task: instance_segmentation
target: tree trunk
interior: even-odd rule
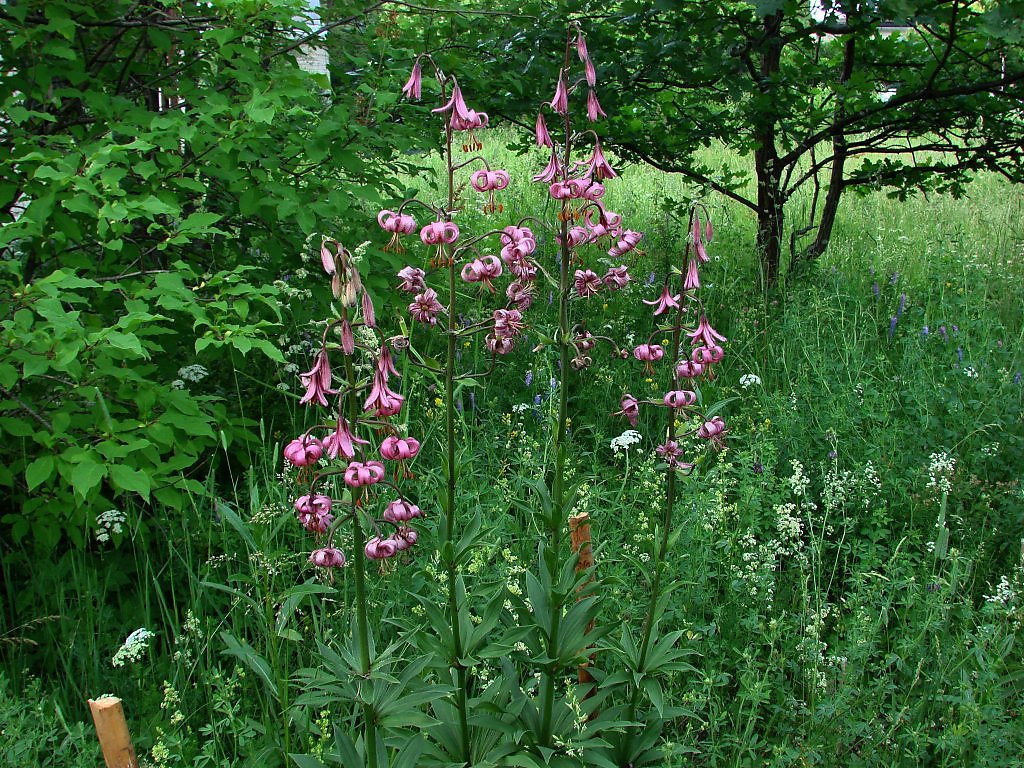
[[[769,289],[778,283],[781,256],[784,216],[781,183],[781,171],[776,143],[776,132],[778,117],[770,111],[762,116],[763,123],[756,129],[757,147],[754,152],[755,170],[757,181],[757,213],[758,219],[757,246],[761,262],[763,287]],[[760,73],[759,90],[767,96],[771,95],[775,75],[779,72],[783,45],[780,33],[783,17],[781,10],[763,19],[763,30],[767,43],[760,58]]]

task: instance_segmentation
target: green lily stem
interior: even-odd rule
[[[456,451],[454,385],[458,330],[456,320],[456,273],[454,261],[446,246],[441,246],[440,255],[447,261],[449,294],[447,310],[445,381],[446,445],[447,478],[446,503],[442,532],[442,552],[448,552],[450,556],[446,565],[449,619],[452,633],[453,658],[451,662],[457,677],[456,701],[462,749],[462,761],[468,765],[471,761],[471,750],[468,720],[468,671],[462,661],[464,655],[459,616],[457,566],[454,555],[455,536],[456,494],[458,474]],[[448,203],[444,218],[449,222],[455,202],[455,166],[453,162],[451,122],[449,118],[445,129]],[[446,90],[443,85],[442,99],[446,99]]]
[[[361,674],[368,681],[371,665],[369,637],[368,606],[366,590],[366,557],[361,543],[364,537],[364,533],[358,513],[358,504],[362,494],[360,488],[351,488],[352,512],[351,516],[353,543],[353,552],[355,561],[354,574],[356,598],[356,636]],[[368,767],[377,768],[377,750],[375,713],[372,706],[368,701],[362,705],[364,725],[364,741]],[[345,375],[350,388],[348,399],[349,420],[354,430],[359,415],[355,392],[356,377],[351,357],[346,355],[344,359]],[[348,307],[342,307],[342,315],[345,320],[348,316]]]

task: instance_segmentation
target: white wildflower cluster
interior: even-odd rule
[[[380,351],[380,341],[374,330],[364,325],[359,325],[354,328],[354,335],[358,344],[371,352],[374,357],[378,356]]]
[[[282,373],[290,375],[298,375],[300,372],[300,368],[295,362],[291,362],[284,365],[282,369]]]
[[[809,684],[817,688],[819,692],[824,692],[827,686],[827,677],[825,671],[827,664],[825,656],[827,645],[822,639],[825,631],[825,623],[832,610],[831,606],[825,603],[816,609],[811,607],[806,610],[803,635],[797,646],[798,655],[803,666],[805,678]]]
[[[981,447],[980,451],[984,456],[991,457],[998,455],[1001,445],[997,440],[996,442],[989,443]]]
[[[116,509],[110,509],[98,515],[96,519],[96,532],[95,537],[97,542],[101,543],[105,543],[109,541],[112,534],[119,535],[123,532],[123,526],[126,520],[126,514]]]
[[[530,403],[518,403],[513,405],[511,409],[512,413],[516,414],[520,414],[528,412],[532,410],[534,406]]]
[[[775,505],[774,509],[776,516],[776,530],[778,534],[777,549],[778,554],[782,556],[799,556],[801,560],[807,560],[803,553],[804,545],[803,541],[804,525],[798,505],[791,503]]]
[[[138,662],[149,647],[149,643],[155,636],[154,632],[143,627],[135,630],[127,637],[124,643],[115,654],[112,660],[112,666],[119,667]]]
[[[274,287],[284,294],[285,298],[301,301],[310,301],[313,297],[313,293],[311,289],[305,288],[299,288],[291,284],[290,281],[282,280],[275,280],[273,283]]]
[[[209,372],[204,366],[197,364],[185,366],[178,370],[178,375],[179,379],[188,382],[199,382],[209,376]]]
[[[1022,541],[1021,559],[1009,576],[1003,575],[996,586],[994,594],[985,596],[984,599],[990,608],[996,612],[1006,616],[1015,632],[1021,631],[1024,627],[1024,541]]]
[[[739,592],[748,596],[753,600],[762,602],[765,613],[770,613],[773,606],[775,591],[776,542],[772,540],[765,542],[759,542],[753,532],[748,531],[741,535],[738,542],[741,548],[740,562],[733,564],[731,570],[734,578],[733,587]]]
[[[566,514],[566,519],[584,513],[589,513],[591,504],[592,490],[589,483],[583,482],[577,488],[577,492],[572,504]]]
[[[610,447],[615,455],[623,451],[628,452],[632,446],[642,441],[642,436],[638,431],[631,429],[627,429],[620,436],[613,438],[610,442]]]
[[[183,390],[187,387],[184,381],[180,379],[176,379],[170,382],[170,388],[174,390]]]
[[[793,469],[793,474],[787,479],[794,496],[798,498],[806,496],[810,481],[804,471],[803,464],[798,460],[794,459],[790,462]]]
[[[755,374],[746,374],[740,377],[739,382],[740,385],[743,389],[747,389],[753,386],[761,385],[762,382],[759,376]]]
[[[928,469],[929,477],[927,488],[945,494],[950,493],[952,488],[951,480],[955,470],[956,459],[945,452],[938,452],[930,454],[930,461]]]
[[[963,374],[968,378],[974,379],[978,378],[979,375],[976,369],[972,366],[964,366],[962,370]]]

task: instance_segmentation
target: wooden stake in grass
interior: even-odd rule
[[[139,764],[132,744],[120,699],[115,697],[109,697],[88,701],[107,768],[138,768]]]
[[[572,551],[579,556],[575,570],[578,574],[591,569],[594,565],[589,514],[584,512],[569,517],[569,528]],[[579,665],[577,677],[580,684],[590,683],[594,680],[587,670],[589,662],[585,662]],[[592,621],[587,630],[589,632],[594,626]],[[583,584],[580,589],[587,585]]]

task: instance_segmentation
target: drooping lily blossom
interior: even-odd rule
[[[493,355],[504,355],[510,353],[514,347],[514,340],[511,338],[499,338],[492,333],[485,336],[485,348]]]
[[[577,293],[580,297],[585,298],[592,296],[599,292],[603,284],[601,278],[590,269],[583,270],[579,269],[574,272],[574,286]]]
[[[380,417],[395,415],[400,411],[404,399],[402,395],[390,389],[388,385],[389,375],[397,375],[387,346],[382,346],[376,369],[373,377],[371,391],[363,407],[364,411],[373,412]]]
[[[418,453],[420,449],[420,442],[414,438],[410,437],[406,438],[398,438],[397,436],[391,435],[383,440],[380,447],[381,456],[386,459],[396,461],[404,461],[415,457]]]
[[[582,196],[586,199],[596,202],[605,194],[605,186],[598,182],[592,182],[584,191]]]
[[[477,112],[468,108],[465,102],[459,85],[456,81],[453,86],[452,94],[448,101],[441,107],[433,109],[432,113],[449,113],[449,125],[453,131],[463,131],[468,132],[468,141],[463,146],[463,151],[469,151],[482,148],[482,145],[475,136],[474,131],[484,127],[488,124],[488,115],[483,112]]]
[[[637,360],[648,363],[660,361],[664,356],[664,348],[658,344],[642,344],[635,347],[633,351],[633,355]]]
[[[506,296],[511,304],[521,311],[525,311],[532,305],[535,295],[536,290],[534,284],[530,281],[522,279],[518,279],[511,282],[506,290]]]
[[[353,459],[356,454],[356,444],[368,445],[368,441],[353,434],[346,419],[339,414],[335,431],[324,437],[322,443],[325,451],[330,459],[334,460],[340,455],[347,460]]]
[[[403,95],[410,100],[419,100],[421,96],[422,73],[419,56],[414,63],[412,70],[408,79],[402,90]]]
[[[573,343],[577,351],[584,352],[594,349],[596,345],[596,340],[590,332],[586,331],[576,333]]]
[[[326,533],[334,519],[331,511],[333,500],[328,496],[320,494],[307,495],[299,496],[294,505],[297,517],[301,525],[309,531],[315,533]]]
[[[664,404],[669,407],[675,409],[691,406],[696,402],[697,397],[695,392],[690,390],[673,390],[666,393],[663,398]]]
[[[727,432],[726,425],[721,417],[715,416],[708,421],[705,421],[697,431],[698,437],[708,440],[716,450],[721,450],[724,446],[724,436]]]
[[[626,417],[629,422],[633,427],[637,426],[639,415],[639,403],[637,399],[628,393],[623,395],[620,401],[620,406],[621,410],[611,414],[615,416],[621,415]]]
[[[582,31],[578,31],[576,44],[577,52],[581,62],[584,64],[586,81],[592,89],[596,84],[596,72],[590,56],[588,50]]]
[[[458,227],[454,222],[439,220],[423,227],[420,232],[421,241],[426,245],[438,247],[433,262],[438,266],[443,266],[446,262],[443,251],[445,245],[454,243],[458,238],[460,233]]]
[[[584,228],[580,226],[572,226],[567,233],[567,240],[569,248],[575,248],[590,241],[590,233]]]
[[[553,111],[561,115],[566,115],[568,112],[568,91],[566,85],[564,71],[560,71],[555,93],[550,104]]]
[[[489,291],[494,292],[493,279],[502,276],[502,262],[495,255],[487,255],[466,263],[461,270],[461,278],[468,283],[482,283]]]
[[[382,210],[378,215],[377,219],[380,226],[383,230],[392,233],[391,239],[383,250],[387,252],[392,251],[399,253],[404,252],[404,248],[400,242],[400,236],[404,234],[412,234],[416,228],[416,222],[412,216],[405,214],[400,214],[390,210]]]
[[[705,372],[705,365],[700,363],[694,362],[688,359],[683,359],[678,362],[675,369],[676,378],[695,378],[701,375]]]
[[[413,302],[409,304],[408,309],[410,313],[415,320],[432,326],[436,324],[438,315],[442,312],[443,308],[437,297],[437,293],[432,289],[426,288],[423,292],[415,296]]]
[[[601,117],[607,116],[601,107],[595,92],[592,87],[588,93],[586,108],[587,117],[590,122],[595,122]]]
[[[694,344],[701,343],[709,347],[714,346],[719,342],[728,341],[725,337],[712,328],[705,315],[701,315],[700,319],[696,328],[687,334]]]
[[[425,278],[425,273],[422,269],[410,266],[406,266],[396,274],[402,281],[398,287],[398,290],[414,294],[422,292],[426,289]]]
[[[572,199],[578,199],[584,196],[589,184],[587,179],[574,178],[563,181],[556,181],[551,184],[549,188],[549,192],[552,198],[559,200]]]
[[[478,170],[471,175],[470,183],[477,192],[488,192],[488,201],[482,209],[485,214],[503,210],[502,205],[495,206],[494,192],[504,190],[510,184],[510,176],[506,170]]]
[[[690,357],[691,361],[707,366],[716,363],[720,362],[724,355],[724,351],[721,346],[715,345],[710,346],[697,346],[692,349]]]
[[[562,174],[561,163],[556,151],[553,148],[548,163],[542,171],[536,175],[532,177],[532,181],[548,183]]]
[[[371,461],[363,462],[351,461],[344,473],[344,481],[349,487],[356,488],[372,485],[381,481],[385,475],[384,465],[378,461]]]
[[[608,162],[603,153],[599,139],[595,139],[595,143],[593,153],[587,165],[588,169],[587,175],[598,181],[602,181],[609,178],[616,178],[617,175]]]
[[[544,147],[553,148],[553,143],[542,112],[538,112],[535,127],[535,131],[536,143],[538,147]]]
[[[300,374],[300,381],[307,390],[300,400],[300,404],[314,402],[325,407],[329,405],[325,395],[337,394],[331,388],[332,376],[326,348],[322,348],[317,355],[313,366],[310,371]]]
[[[688,268],[683,287],[685,291],[697,290],[700,286],[698,267],[698,262],[694,259],[689,259]]]
[[[382,518],[386,521],[392,523],[403,523],[423,515],[419,507],[403,499],[396,499],[387,504],[382,514]]]
[[[678,294],[672,295],[669,283],[666,279],[661,293],[657,299],[653,301],[643,300],[644,304],[655,306],[654,316],[666,313],[673,308],[678,308],[680,296]]]
[[[313,551],[310,555],[309,560],[314,566],[325,568],[329,568],[344,567],[346,560],[342,551],[334,547],[325,547]]]
[[[388,537],[374,536],[366,544],[364,548],[364,553],[367,559],[374,560],[380,560],[392,557],[397,553],[398,549],[396,543]]]
[[[506,339],[514,338],[521,333],[524,326],[521,312],[516,309],[498,309],[493,312],[494,328],[494,334],[497,338]]]
[[[414,529],[403,526],[399,526],[396,530],[388,539],[395,544],[396,551],[401,552],[415,545],[418,540],[418,532]]]
[[[624,264],[617,267],[610,267],[603,279],[604,285],[613,291],[618,290],[626,287],[631,280],[627,267]]]
[[[323,446],[317,438],[308,436],[293,440],[286,445],[283,452],[284,458],[294,466],[303,467],[315,464],[323,454]]]
[[[333,255],[325,242],[321,247],[321,253],[320,251],[322,265],[327,275],[331,276],[335,275],[337,268],[334,259],[334,253]]]
[[[364,289],[361,295],[361,306],[364,325],[371,329],[376,327],[375,309],[369,292]]]
[[[609,249],[608,254],[614,258],[618,258],[626,253],[635,249],[643,237],[642,233],[637,232],[630,230],[625,230],[615,245]]]

